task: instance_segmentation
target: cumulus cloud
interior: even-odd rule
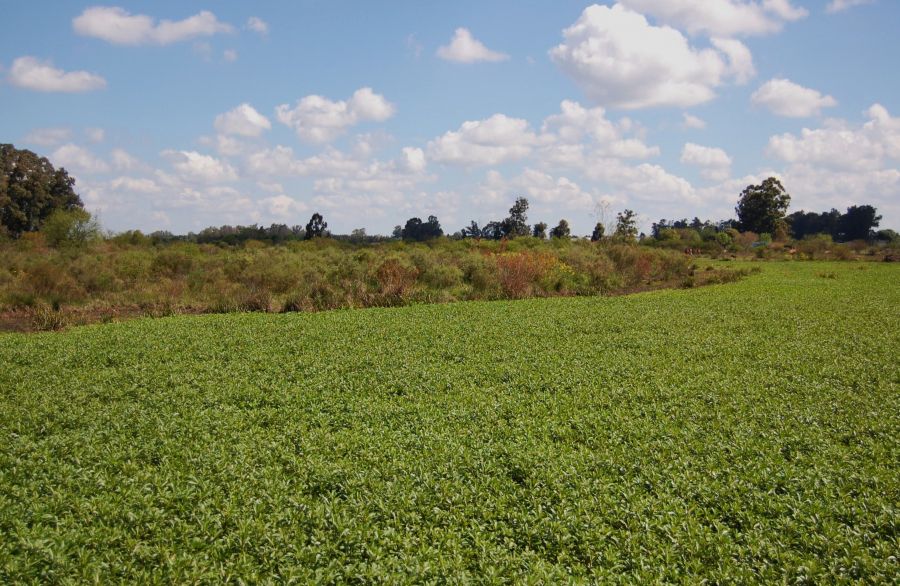
[[[868,121],[857,129],[844,121],[829,120],[824,127],[816,129],[804,128],[798,136],[790,133],[770,137],[767,153],[789,163],[814,165],[836,169],[856,170],[862,172],[884,168],[886,160],[900,161],[900,118],[894,118],[883,106],[876,104],[867,110]]]
[[[214,125],[217,131],[224,134],[248,137],[256,137],[260,135],[271,128],[271,122],[248,103],[243,103],[228,112],[219,115],[215,118]]]
[[[235,181],[238,177],[236,170],[229,164],[212,156],[199,153],[195,151],[187,151],[165,150],[160,154],[168,160],[180,178],[185,180],[206,183],[218,183]]]
[[[246,28],[263,36],[265,36],[268,34],[269,30],[268,24],[262,19],[258,17],[254,16],[248,19],[246,24]]]
[[[715,89],[731,77],[740,83],[752,74],[752,60],[746,47],[734,40],[716,40],[711,48],[694,48],[677,29],[651,25],[643,15],[617,4],[612,7],[593,5],[584,10],[577,22],[563,31],[564,42],[549,51],[551,59],[582,88],[588,97],[602,105],[632,109],[659,106],[689,107],[709,101],[715,96]]]
[[[841,209],[851,204],[869,203],[876,206],[886,217],[896,221],[900,216],[900,200],[896,197],[900,190],[900,118],[894,117],[881,105],[875,104],[866,111],[866,121],[859,125],[843,120],[826,120],[820,128],[804,129],[798,134],[787,133],[771,137],[768,147],[768,154],[788,164],[781,174],[792,195],[792,207],[819,210],[835,207]]]
[[[67,72],[54,66],[50,60],[42,60],[32,56],[24,56],[14,60],[8,75],[8,81],[13,85],[21,88],[44,92],[82,93],[105,88],[107,83],[103,77],[86,71],[77,71]]]
[[[56,150],[50,155],[50,160],[57,166],[62,166],[78,174],[82,173],[87,174],[101,174],[109,172],[110,168],[109,164],[82,147],[71,143],[67,143]]]
[[[402,150],[402,157],[400,161],[400,167],[412,173],[420,173],[425,171],[427,165],[425,153],[422,149],[413,147],[404,147]]]
[[[362,165],[360,161],[332,148],[328,148],[320,154],[306,158],[300,159],[296,157],[292,148],[281,145],[277,145],[273,148],[262,149],[249,155],[247,159],[247,167],[252,173],[262,176],[309,176],[335,174],[345,174],[358,171]]]
[[[509,59],[508,55],[488,49],[483,43],[474,38],[469,30],[465,28],[457,28],[451,41],[448,45],[439,47],[436,54],[442,59],[453,62],[462,63],[489,62],[499,62]]]
[[[641,139],[625,135],[636,128],[633,122],[627,118],[615,123],[607,118],[605,109],[601,107],[587,108],[574,101],[566,100],[560,104],[560,113],[549,116],[544,120],[539,141],[542,145],[541,156],[551,160],[562,160],[572,157],[580,158],[584,155],[583,141],[587,138],[591,139],[587,145],[597,154],[622,158],[647,158],[659,155],[659,147],[646,145]]]
[[[160,186],[151,179],[145,178],[137,178],[125,176],[115,177],[110,183],[110,187],[114,190],[119,191],[147,194],[159,193],[161,190]]]
[[[621,0],[622,4],[636,11],[650,15],[660,22],[686,31],[693,35],[703,33],[713,36],[745,36],[767,34],[779,31],[783,26],[784,22],[802,19],[808,15],[808,11],[800,7],[793,6],[789,0],[765,0],[761,1],[733,0],[707,0],[700,2],[693,0]]]
[[[72,136],[72,129],[65,127],[53,127],[49,128],[42,128],[31,130],[24,138],[24,142],[36,144],[42,146],[53,146],[70,140]]]
[[[585,172],[588,177],[596,181],[603,181],[609,184],[620,194],[632,200],[652,203],[680,201],[695,204],[698,200],[697,192],[688,180],[671,173],[659,165],[644,163],[637,165],[629,165],[617,159],[600,159],[592,162]]]
[[[824,95],[813,89],[807,88],[785,79],[772,79],[761,86],[751,97],[752,103],[766,108],[777,115],[787,117],[808,117],[820,115],[822,108],[835,107],[837,102],[831,95]]]
[[[683,148],[680,160],[683,163],[694,166],[700,167],[701,173],[705,178],[718,181],[724,181],[729,177],[732,160],[726,152],[719,148],[702,146],[694,143],[686,143]]]
[[[744,84],[757,74],[753,62],[752,55],[748,47],[738,40],[730,39],[712,38],[710,41],[713,46],[724,54],[728,60],[728,68],[727,73],[733,76],[736,83],[740,84]]]
[[[223,33],[233,32],[233,26],[218,20],[214,14],[206,10],[179,21],[162,20],[157,23],[153,17],[139,14],[133,15],[120,7],[93,6],[86,9],[72,21],[74,31],[83,36],[94,37],[117,45],[141,45],[152,44],[163,45]]]
[[[875,0],[833,0],[826,6],[826,12],[830,14],[841,12],[854,7],[873,3]]]
[[[103,142],[106,138],[106,133],[103,128],[95,127],[84,128],[84,133],[87,138],[90,142],[97,143]]]
[[[485,120],[464,122],[458,130],[449,132],[429,142],[427,147],[430,158],[438,162],[466,166],[495,165],[524,158],[530,154],[538,139],[526,120],[508,117],[502,114],[496,114]]]
[[[364,121],[382,122],[393,116],[395,107],[381,95],[375,93],[371,88],[365,87],[358,90],[346,101],[332,101],[319,95],[310,95],[299,100],[293,109],[286,104],[279,105],[276,109],[276,116],[280,122],[292,128],[302,140],[315,143],[329,142],[341,135],[349,128]]]
[[[131,171],[144,168],[145,166],[136,158],[123,149],[117,148],[110,153],[112,163],[115,168],[121,171]]]
[[[682,127],[686,129],[704,129],[706,126],[706,122],[698,117],[687,113],[683,113],[683,118]]]
[[[270,197],[264,198],[259,202],[268,215],[283,221],[297,217],[297,214],[306,212],[309,209],[307,204],[284,194],[281,194]]]
[[[556,176],[526,166],[519,175],[507,180],[497,170],[492,170],[487,173],[485,180],[481,185],[481,196],[491,203],[503,204],[520,195],[525,195],[531,203],[555,209],[576,209],[585,210],[593,208],[595,195],[585,190],[576,182],[566,176]]]

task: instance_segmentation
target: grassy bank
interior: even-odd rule
[[[83,327],[56,334],[0,336],[0,582],[131,581],[141,582],[244,581],[406,582],[533,579],[614,582],[891,582],[897,574],[900,429],[897,358],[900,353],[900,269],[890,264],[767,263],[763,271],[735,284],[611,298],[562,298],[283,315],[242,314],[168,318]]]

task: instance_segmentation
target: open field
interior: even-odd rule
[[[741,282],[612,298],[588,297],[466,303],[315,313],[184,316],[76,328],[62,333],[0,336],[0,582],[187,582],[200,581],[451,582],[544,579],[548,582],[895,582],[900,548],[900,266],[886,263],[770,262]]]

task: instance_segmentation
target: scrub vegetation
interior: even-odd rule
[[[398,241],[359,245],[327,237],[275,245],[254,241],[235,246],[187,243],[154,244],[121,238],[72,248],[48,247],[39,234],[0,245],[0,329],[52,329],[69,324],[116,320],[136,316],[162,316],[182,313],[271,312],[315,311],[342,308],[378,307],[469,300],[519,299],[528,297],[608,295],[652,288],[679,286],[686,281],[698,284],[735,278],[735,271],[725,269],[697,274],[693,260],[682,252],[644,247],[564,240],[544,241],[528,237],[509,241],[439,239],[424,243]]]

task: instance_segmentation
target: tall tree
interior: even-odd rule
[[[871,239],[874,235],[874,228],[878,227],[882,216],[877,215],[877,209],[870,205],[862,205],[860,206],[852,206],[848,208],[846,213],[841,216],[839,222],[839,230],[840,238],[845,241],[858,240],[864,239],[865,240]]]
[[[537,222],[533,227],[532,236],[539,239],[543,240],[547,238],[547,231],[548,225],[544,222]]]
[[[629,209],[625,209],[624,211],[617,214],[616,228],[614,234],[615,239],[627,242],[635,242],[638,233],[637,224],[637,216],[635,212]]]
[[[556,227],[553,228],[550,232],[550,238],[558,238],[565,239],[569,238],[571,233],[570,229],[569,224],[566,219],[561,219]]]
[[[478,224],[475,220],[471,220],[469,227],[465,227],[461,230],[461,234],[463,238],[482,238],[482,231]]]
[[[518,197],[509,211],[509,216],[502,222],[504,235],[510,238],[524,236],[528,236],[530,232],[527,222],[527,211],[529,207],[529,203],[527,199],[523,197]]]
[[[306,227],[305,239],[309,240],[318,237],[324,237],[328,236],[327,227],[327,222],[325,222],[323,216],[316,211],[311,217]]]
[[[774,177],[769,177],[759,185],[749,185],[742,192],[735,210],[742,230],[760,233],[775,233],[779,223],[784,220],[791,198],[779,180]]]
[[[39,230],[46,219],[56,210],[70,211],[83,208],[83,203],[74,190],[75,179],[69,176],[64,168],[55,169],[47,158],[41,157],[29,150],[20,150],[9,144],[0,144],[0,230],[4,230],[16,237],[25,232]]]

